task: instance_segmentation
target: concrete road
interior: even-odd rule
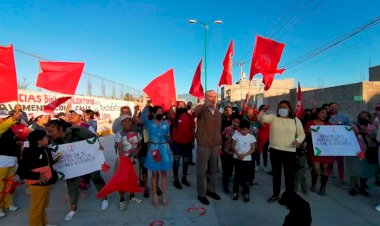
[[[118,194],[109,195],[110,207],[103,212],[100,208],[101,201],[96,199],[96,189],[92,184],[87,197],[82,197],[79,202],[79,212],[72,221],[66,222],[63,219],[69,209],[66,199],[66,183],[62,181],[54,185],[48,211],[49,223],[68,226],[136,226],[148,226],[155,221],[162,221],[164,226],[173,225],[178,226],[193,225],[201,226],[258,225],[278,226],[282,225],[284,218],[288,212],[287,208],[276,203],[270,204],[265,200],[272,195],[272,187],[271,178],[267,173],[260,171],[256,173],[256,180],[259,184],[251,188],[251,201],[245,204],[242,199],[234,202],[230,196],[222,193],[221,174],[218,175],[218,193],[223,197],[221,201],[210,200],[211,204],[207,206],[202,206],[198,201],[195,186],[195,166],[190,166],[189,175],[190,186],[180,190],[175,189],[172,184],[172,176],[170,172],[169,189],[169,207],[160,206],[156,208],[152,206],[150,199],[144,199],[141,193],[136,195],[144,201],[140,204],[134,204],[128,203],[127,211],[119,211],[119,199]],[[368,198],[361,196],[351,197],[346,189],[341,188],[332,180],[327,186],[327,196],[323,197],[313,193],[303,197],[311,204],[313,221],[312,226],[380,226],[380,212],[376,212],[373,208],[376,201],[380,202],[380,188],[375,186],[372,179],[369,184],[372,197]],[[22,226],[27,225],[29,198],[25,191],[25,185],[20,185],[15,193],[15,203],[20,206],[20,210],[10,213],[5,217],[0,219],[0,226]],[[105,149],[106,160],[112,165],[116,157],[113,147],[113,134],[102,138]],[[186,211],[191,207],[205,207],[206,215],[199,216],[197,211],[190,212]],[[104,174],[105,181],[110,178],[111,172]]]

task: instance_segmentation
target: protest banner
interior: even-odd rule
[[[53,159],[56,155],[61,154],[61,156],[58,161],[58,162],[53,165],[54,169],[60,174],[64,176],[63,180],[64,179],[68,179],[88,174],[101,169],[101,166],[105,161],[104,155],[102,150],[100,150],[100,143],[98,142],[98,138],[91,138],[86,140],[70,143],[54,146],[53,157]]]
[[[311,132],[314,151],[315,156],[356,156],[359,151],[360,153],[360,147],[358,143],[357,139],[351,126],[336,125],[332,126],[311,126]]]

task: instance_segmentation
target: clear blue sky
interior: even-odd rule
[[[13,42],[15,48],[53,60],[62,61],[81,61],[86,63],[85,71],[111,79],[139,89],[144,87],[154,78],[172,67],[174,68],[177,89],[177,93],[187,93],[196,67],[204,52],[203,39],[203,29],[200,25],[186,23],[192,18],[207,22],[217,19],[223,20],[223,25],[211,25],[208,31],[208,88],[216,88],[222,69],[222,62],[230,40],[234,40],[235,48],[234,61],[246,61],[244,70],[248,75],[255,35],[267,35],[269,30],[293,4],[295,8],[292,14],[309,0],[235,1],[207,1],[203,0],[181,1],[169,0],[151,1],[32,1],[2,0],[0,4],[0,45],[8,45]],[[329,86],[357,82],[363,78],[368,79],[368,65],[380,65],[380,24],[313,59],[289,70],[277,78],[294,78],[305,86]],[[285,35],[277,40],[286,44],[280,66],[308,52],[380,15],[380,1],[376,0],[355,1],[351,0],[324,0],[321,5]],[[16,65],[19,78],[27,77],[29,82],[34,84],[38,71],[38,60],[16,52]],[[311,0],[305,9],[304,14],[320,1]],[[233,69],[234,82],[238,81],[239,73],[238,68]],[[283,25],[286,20],[281,20],[279,27],[280,34],[286,30]],[[85,85],[82,80],[78,93],[84,93]]]

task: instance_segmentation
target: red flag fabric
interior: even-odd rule
[[[265,86],[264,89],[265,91],[270,88],[274,78],[274,73],[282,74],[285,69],[277,69],[278,64],[280,60],[283,50],[285,46],[283,43],[280,43],[270,39],[261,37],[262,36],[257,36],[251,64],[250,73],[250,79],[251,81],[255,74],[260,73],[263,75],[263,82]]]
[[[170,107],[172,101],[176,102],[176,94],[174,78],[174,70],[171,68],[163,74],[159,76],[150,82],[143,90],[150,98],[152,100],[152,104],[155,105],[161,106],[164,110],[165,111],[169,111]]]
[[[97,198],[103,198],[107,196],[109,194],[113,192],[119,191],[126,192],[141,192],[143,191],[141,187],[139,185],[139,179],[135,172],[133,164],[130,159],[126,156],[121,156],[123,157],[119,157],[120,161],[119,165],[116,171],[112,177],[101,190],[97,193]]]
[[[55,109],[56,108],[71,98],[71,96],[66,96],[68,97],[62,97],[58,98],[55,100],[44,106],[44,112],[51,113],[53,113]]]
[[[36,86],[52,91],[67,94],[73,95],[75,92],[81,76],[84,67],[84,63],[66,62],[40,62],[40,66],[42,71],[38,75]]]
[[[232,85],[232,57],[234,53],[234,45],[232,40],[229,45],[228,49],[223,62],[223,70],[218,86],[225,85]]]
[[[204,94],[204,90],[201,81],[201,76],[202,62],[202,58],[199,63],[193,78],[191,87],[189,91],[189,95],[190,94],[193,96],[198,98],[199,99],[203,99],[205,95]]]
[[[17,78],[15,64],[14,56],[13,45],[8,46],[10,47],[1,47],[0,45],[0,86],[1,88],[0,103],[3,103],[13,101],[17,101],[18,99],[18,91]]]
[[[302,99],[302,93],[300,84],[298,81],[298,89],[297,98],[297,102],[296,113],[295,111],[296,117],[298,117],[299,119],[303,119],[304,115],[304,105]]]

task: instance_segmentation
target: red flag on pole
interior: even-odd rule
[[[265,86],[264,89],[265,91],[269,89],[273,81],[275,73],[282,74],[285,69],[277,69],[278,64],[280,60],[283,50],[285,46],[283,43],[280,43],[270,39],[261,37],[262,36],[257,36],[251,64],[250,73],[250,79],[251,81],[255,74],[260,73],[263,75],[263,82]]]
[[[17,101],[18,99],[18,91],[17,78],[15,64],[14,56],[13,45],[8,46],[10,47],[1,47],[0,45],[0,86],[1,88],[0,103],[3,103],[13,101]]]
[[[223,62],[223,70],[218,86],[225,85],[232,85],[232,57],[234,53],[234,45],[232,40],[229,45],[228,49]]]
[[[151,81],[143,90],[150,98],[152,101],[153,105],[157,105],[161,106],[164,110],[165,111],[169,110],[172,101],[176,102],[176,94],[174,78],[174,71],[173,69],[169,69],[168,71]]]
[[[189,91],[189,95],[190,94],[193,96],[198,98],[199,99],[203,99],[204,97],[204,90],[201,81],[201,76],[202,62],[202,58],[199,63],[193,78],[191,87]]]
[[[295,111],[296,117],[298,117],[299,119],[303,119],[304,115],[304,105],[302,99],[302,93],[300,84],[298,81],[298,89],[297,98],[297,102],[296,113]]]
[[[70,96],[66,97],[62,97],[58,98],[55,100],[44,106],[44,112],[51,113],[53,113],[55,109],[56,108],[71,98]]]
[[[84,63],[62,62],[40,62],[40,66],[42,71],[38,75],[36,86],[52,91],[67,94],[73,95],[75,92],[81,76],[84,67]]]

